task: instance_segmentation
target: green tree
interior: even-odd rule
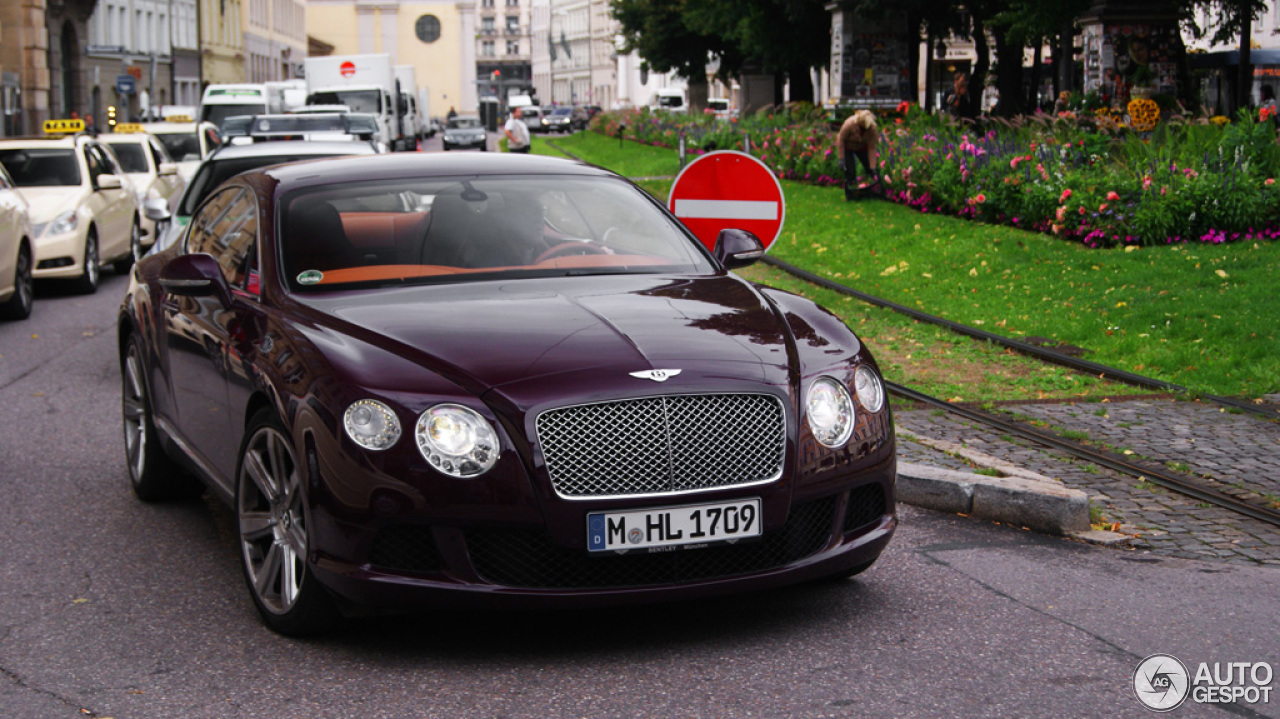
[[[707,89],[706,68],[709,58],[714,55],[722,59],[722,74],[726,66],[735,70],[740,55],[735,44],[724,37],[710,34],[688,21],[686,10],[689,3],[684,0],[613,0],[611,10],[613,17],[621,24],[620,33],[624,41],[623,52],[636,51],[651,70],[659,72],[675,72],[688,80],[690,104],[693,110],[700,111],[706,106]]]

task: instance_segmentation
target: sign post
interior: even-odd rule
[[[676,216],[708,249],[712,249],[721,230],[731,228],[746,230],[756,235],[767,250],[780,234],[785,218],[785,201],[781,186],[774,174],[763,162],[745,153],[734,151],[720,151],[704,155],[685,167],[675,179],[667,205]]]

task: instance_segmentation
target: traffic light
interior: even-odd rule
[[[493,70],[491,77],[492,82],[498,82],[500,79],[500,70]]]
[[[116,106],[112,105],[107,107],[107,122],[109,127],[113,128],[117,123],[117,111]]]

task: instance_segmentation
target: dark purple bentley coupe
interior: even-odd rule
[[[243,571],[254,602],[269,627],[290,635],[318,630],[344,612],[425,607],[565,607],[701,597],[858,573],[874,563],[895,530],[896,441],[878,368],[868,350],[839,319],[806,299],[746,282],[727,271],[758,259],[762,244],[746,231],[725,230],[711,254],[661,205],[626,180],[594,167],[535,156],[405,155],[312,161],[247,172],[210,194],[174,247],[138,262],[119,319],[125,447],[133,489],[145,501],[189,492],[192,473],[235,510]]]

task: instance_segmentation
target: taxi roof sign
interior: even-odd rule
[[[114,132],[118,134],[142,133],[146,130],[141,124],[135,123],[120,123],[114,126]]]
[[[173,115],[168,115],[163,118],[165,122],[180,123],[189,123],[194,122],[193,118],[188,115],[180,115],[177,114]]]
[[[45,134],[70,134],[79,132],[83,132],[85,128],[84,121],[80,119],[52,119],[44,122],[42,127]]]

